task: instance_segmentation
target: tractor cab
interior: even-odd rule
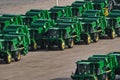
[[[77,66],[76,70],[74,74],[71,75],[73,76],[71,76],[73,80],[95,80],[99,77],[101,76],[99,76],[102,72],[103,74],[104,62],[103,61],[95,60],[97,61],[93,60],[83,60],[76,62]]]

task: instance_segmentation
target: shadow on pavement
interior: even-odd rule
[[[73,80],[70,78],[53,78],[55,79],[50,79],[53,80]]]

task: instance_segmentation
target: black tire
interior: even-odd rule
[[[110,72],[109,75],[109,80],[115,80],[115,72]]]
[[[49,49],[47,50],[51,50],[52,48],[50,44],[49,44],[47,48]]]
[[[4,57],[4,60],[6,64],[10,64],[12,60],[12,56],[10,54],[6,54]]]
[[[84,40],[87,45],[89,45],[91,43],[91,39],[90,35],[88,35],[84,38],[86,39]]]
[[[102,76],[102,80],[109,80],[109,78],[107,74],[103,74]]]
[[[59,48],[60,50],[64,50],[65,48],[65,42],[63,40],[60,45],[59,43]]]
[[[115,38],[115,31],[113,30],[111,30],[109,36],[112,40],[113,39]]]
[[[31,50],[33,51],[37,50],[37,43],[31,43]]]
[[[14,60],[16,61],[20,61],[21,59],[21,55],[20,51],[16,51],[15,54]]]
[[[118,28],[117,32],[117,36],[120,37],[120,28]]]
[[[96,42],[98,42],[99,38],[99,34],[98,33],[94,33],[94,37],[93,41]]]
[[[43,44],[42,46],[41,44],[41,49],[45,49],[46,47],[47,46]]]
[[[72,39],[70,39],[69,42],[68,48],[73,48],[74,44],[74,40]]]

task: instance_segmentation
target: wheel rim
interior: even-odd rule
[[[34,43],[34,50],[38,49],[37,48],[37,43]]]
[[[88,37],[88,44],[92,43],[91,42],[91,39],[89,35]]]
[[[11,61],[11,55],[9,53],[7,56],[8,63],[12,62]]]
[[[62,49],[66,48],[65,47],[65,43],[63,41],[62,43]]]
[[[74,41],[72,39],[71,47],[75,46],[74,45]]]
[[[109,80],[107,75],[105,80]]]
[[[115,38],[115,31],[113,31],[112,34],[112,38]]]
[[[96,38],[96,41],[100,40],[99,39],[98,35]]]
[[[18,54],[18,60],[22,59],[21,58],[21,54],[19,52]]]

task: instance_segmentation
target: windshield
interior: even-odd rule
[[[51,19],[55,19],[56,20],[58,16],[58,14],[56,13],[50,13],[50,15]]]
[[[83,27],[84,32],[89,32],[89,33],[93,32],[93,27],[92,29],[91,24],[84,24],[82,25]]]
[[[28,31],[30,32],[30,38],[36,38],[34,39],[42,37],[43,34],[41,32],[41,34],[37,31],[39,30],[32,30]],[[38,36],[38,34],[39,34],[39,35]]]
[[[31,18],[26,18],[22,20],[26,23],[23,24],[27,25],[30,25],[32,23],[33,19]]]
[[[74,16],[79,16],[80,15],[79,12],[78,8],[73,8],[72,11]]]
[[[79,74],[84,74],[82,75],[86,74],[90,74],[90,65],[86,64],[78,64],[77,67],[76,73]]]
[[[13,48],[13,47],[12,43],[8,41],[4,41],[3,43],[2,41],[2,45],[4,45],[2,48],[2,50],[12,50]]]
[[[62,30],[52,29],[50,29],[47,34],[48,37],[53,38],[58,38],[65,37],[66,33],[65,30],[60,29]]]
[[[115,19],[109,19],[108,22],[108,27],[117,27],[117,23]]]
[[[101,6],[98,4],[94,4],[94,9],[97,10],[101,10]]]

